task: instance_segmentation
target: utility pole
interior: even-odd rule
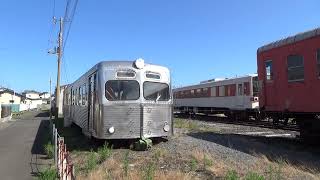
[[[51,76],[49,81],[50,85],[50,88],[49,93],[50,93],[49,97],[50,107],[50,124],[52,121],[52,101],[51,103],[52,99],[51,85],[52,81],[51,80]]]
[[[60,27],[58,39],[58,46],[57,50],[58,60],[57,77],[56,95],[55,99],[56,105],[55,119],[57,120],[58,118],[59,110],[59,106],[60,88],[60,68],[62,55],[63,45],[63,18],[61,17],[59,21],[60,21]]]

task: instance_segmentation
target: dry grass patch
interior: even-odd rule
[[[307,167],[297,166],[292,164],[288,162],[283,159],[280,159],[276,162],[270,161],[265,155],[261,155],[260,154],[259,159],[255,165],[254,169],[265,175],[268,179],[272,178],[273,179],[298,179],[296,178],[303,179],[320,179],[320,176],[314,170],[306,168]]]
[[[158,180],[187,180],[196,179],[189,173],[184,173],[180,171],[170,171],[166,172],[162,171],[157,171],[155,174],[155,178],[153,179]]]
[[[212,126],[204,124],[198,123],[197,121],[184,119],[176,118],[174,120],[174,128],[186,129],[184,130],[195,132],[193,131],[202,132],[218,132],[220,131],[216,128]]]

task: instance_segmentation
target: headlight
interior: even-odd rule
[[[115,130],[113,126],[109,128],[108,131],[111,135],[112,134],[116,131]]]
[[[163,128],[164,131],[167,132],[170,130],[170,127],[166,121],[165,124]]]
[[[135,62],[135,66],[139,69],[143,69],[145,64],[144,65],[144,60],[141,58],[137,59]]]

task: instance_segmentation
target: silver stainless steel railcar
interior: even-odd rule
[[[71,121],[81,127],[84,134],[100,139],[128,139],[139,138],[162,137],[169,136],[173,134],[172,121],[172,98],[170,74],[168,68],[162,66],[147,64],[141,59],[134,61],[105,61],[97,64],[73,83],[68,86],[64,94],[64,113],[65,121]]]

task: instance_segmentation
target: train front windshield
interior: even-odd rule
[[[169,85],[164,83],[150,82],[144,82],[143,87],[143,91],[144,97],[146,100],[163,101],[168,101],[170,97],[169,89]]]
[[[117,101],[134,100],[138,100],[140,97],[140,88],[139,83],[135,80],[108,80],[105,86],[106,92],[105,91],[106,98],[110,101]],[[169,85],[165,83],[151,82],[147,81],[143,83],[143,95],[146,100],[161,101],[167,101],[171,98],[170,97]]]
[[[139,99],[140,95],[140,91],[139,84],[137,81],[133,80],[111,80],[106,82],[106,96],[109,101],[131,100],[135,100]]]

